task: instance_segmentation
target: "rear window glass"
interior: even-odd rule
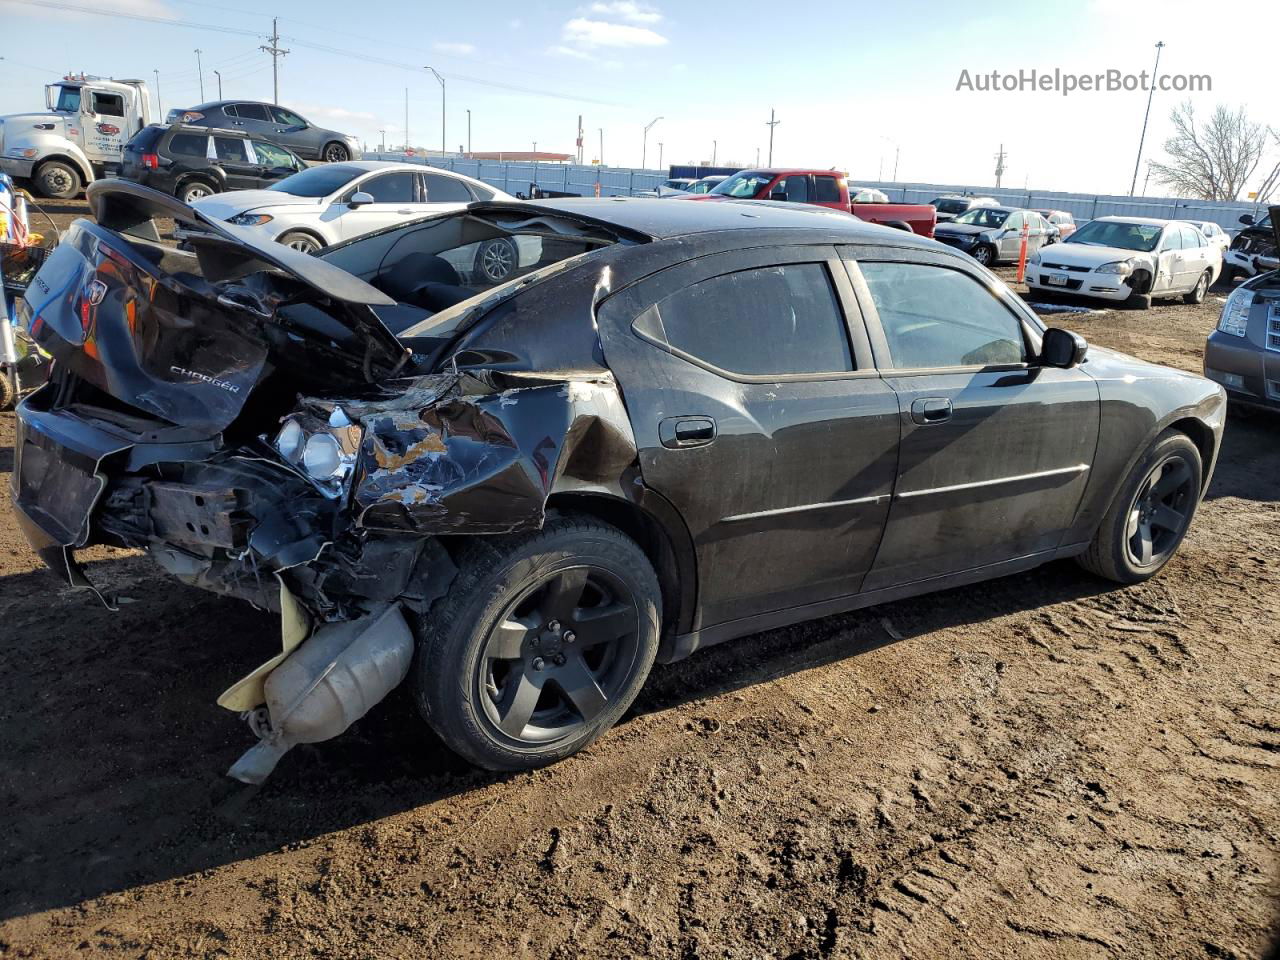
[[[779,265],[740,271],[700,281],[661,301],[637,321],[637,331],[721,370],[752,376],[776,376],[844,372],[853,369],[851,353],[842,313],[825,266],[817,263]]]
[[[207,153],[207,137],[193,134],[175,134],[170,141],[168,149],[171,154],[180,156],[205,157]]]
[[[940,212],[950,214],[955,214],[964,212],[969,209],[969,205],[968,201],[960,199],[939,199],[933,201],[932,205]]]

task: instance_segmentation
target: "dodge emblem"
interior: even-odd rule
[[[108,289],[105,283],[100,280],[95,279],[88,286],[86,292],[86,296],[90,305],[96,306],[102,301]]]

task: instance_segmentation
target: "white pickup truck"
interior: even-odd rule
[[[124,143],[151,121],[151,106],[145,81],[106,79],[82,75],[70,75],[45,87],[46,111],[0,116],[0,170],[13,177],[30,180],[39,196],[65,200],[79,195],[90,181],[119,170]]]

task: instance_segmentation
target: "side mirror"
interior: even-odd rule
[[[1255,222],[1254,217],[1250,214],[1244,214],[1239,217],[1238,222],[1246,226],[1252,226]]]
[[[371,204],[375,202],[375,198],[366,192],[359,191],[352,195],[348,202],[348,207],[354,209],[366,205]]]
[[[1040,358],[1042,365],[1066,369],[1077,366],[1085,360],[1088,348],[1087,342],[1081,335],[1059,328],[1048,328],[1043,335]]]
[[[769,195],[768,199],[772,201],[787,201],[788,195],[785,190],[774,190]]]

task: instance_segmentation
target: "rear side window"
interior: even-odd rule
[[[182,156],[199,157],[204,158],[207,154],[207,137],[193,134],[175,134],[169,142],[168,151],[171,155]]]
[[[823,264],[808,263],[772,266],[735,272],[698,282],[662,300],[638,319],[635,328],[644,336],[721,370],[752,376],[778,376],[846,372],[854,369],[842,313],[831,281]]]
[[[247,163],[248,157],[244,140],[230,137],[216,136],[214,140],[215,152],[217,159],[224,161]]]
[[[236,115],[243,119],[248,119],[266,122],[270,122],[271,118],[265,106],[261,104],[247,103],[240,103],[235,105],[236,111]]]
[[[837,177],[815,176],[814,181],[815,188],[814,195],[814,202],[821,203],[834,203],[840,201],[840,192]]]
[[[1021,363],[1026,361],[1026,348],[1018,318],[981,283],[964,273],[944,267],[896,262],[859,262],[859,266],[875,303],[894,368],[930,368]]]
[[[465,183],[454,178],[438,174],[423,174],[426,194],[425,198],[427,202],[457,202],[470,203],[473,198]]]

